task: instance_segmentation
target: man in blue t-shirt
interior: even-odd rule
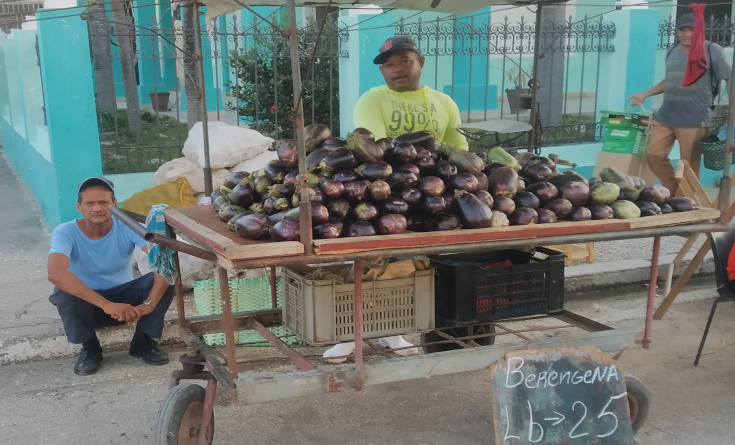
[[[705,136],[711,124],[711,108],[713,101],[712,86],[726,80],[729,92],[731,69],[725,57],[723,48],[716,43],[704,41],[707,60],[707,70],[704,75],[691,85],[683,86],[681,81],[685,78],[695,19],[693,14],[686,14],[677,20],[677,37],[679,41],[666,55],[666,78],[647,91],[630,96],[631,105],[640,106],[647,97],[664,93],[663,102],[659,110],[654,115],[645,155],[650,168],[673,195],[679,190],[674,170],[669,158],[675,140],[679,142],[680,152],[680,159],[688,161],[698,178],[702,154],[700,144],[701,139]]]
[[[110,214],[108,207],[117,204],[112,181],[99,177],[90,177],[79,185],[77,208],[84,218],[61,224],[54,229],[48,261],[48,278],[56,287],[48,300],[58,308],[69,343],[82,344],[82,350],[73,368],[76,375],[90,375],[97,371],[102,360],[102,350],[94,329],[126,323],[137,326],[129,350],[130,355],[143,359],[147,364],[160,365],[168,362],[168,355],[158,348],[153,338],[161,338],[165,314],[175,294],[162,275],[151,273],[137,279],[132,276],[132,254],[136,245],[147,252],[145,240]]]

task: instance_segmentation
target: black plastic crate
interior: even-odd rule
[[[504,250],[481,253],[430,256],[432,266],[435,270],[435,309],[437,318],[461,324],[489,321],[556,312],[563,310],[564,294],[564,264],[565,256],[562,252],[538,246],[535,250],[548,256],[543,259],[535,257],[531,253],[517,250]],[[483,268],[493,264],[501,263],[509,259],[512,265],[489,268]]]

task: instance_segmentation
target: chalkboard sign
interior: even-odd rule
[[[558,444],[633,445],[634,441],[624,377],[615,361],[607,357],[594,347],[536,350],[508,352],[505,358],[490,368],[495,445]]]

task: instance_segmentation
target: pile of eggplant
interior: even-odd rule
[[[333,137],[326,125],[314,124],[305,128],[307,174],[305,178],[298,177],[299,160],[296,141],[278,140],[276,149],[278,160],[272,161],[256,172],[235,172],[212,194],[213,208],[230,229],[245,238],[254,240],[299,241],[299,206],[301,195],[300,185],[306,181],[312,217],[313,234],[316,239],[398,234],[406,232],[439,231],[550,223],[563,220],[580,221],[594,219],[627,218],[694,209],[694,203],[686,202],[686,198],[670,198],[668,190],[659,186],[645,187],[633,178],[611,169],[602,172],[600,177],[589,181],[572,171],[560,173],[551,159],[537,156],[521,156],[517,159],[498,146],[482,156],[439,143],[431,132],[425,131],[404,135],[392,140],[386,138],[376,140],[370,131],[358,128],[349,133],[346,140]]]

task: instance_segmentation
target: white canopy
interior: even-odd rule
[[[343,7],[373,5],[383,8],[418,10],[441,12],[439,13],[467,14],[487,6],[506,4],[525,3],[530,2],[517,2],[513,0],[332,0],[332,5],[336,7]],[[212,18],[242,9],[242,5],[251,6],[286,6],[286,0],[239,0],[239,3],[233,0],[199,0],[208,7],[208,16]],[[328,5],[328,0],[295,0],[296,6],[316,7]]]

